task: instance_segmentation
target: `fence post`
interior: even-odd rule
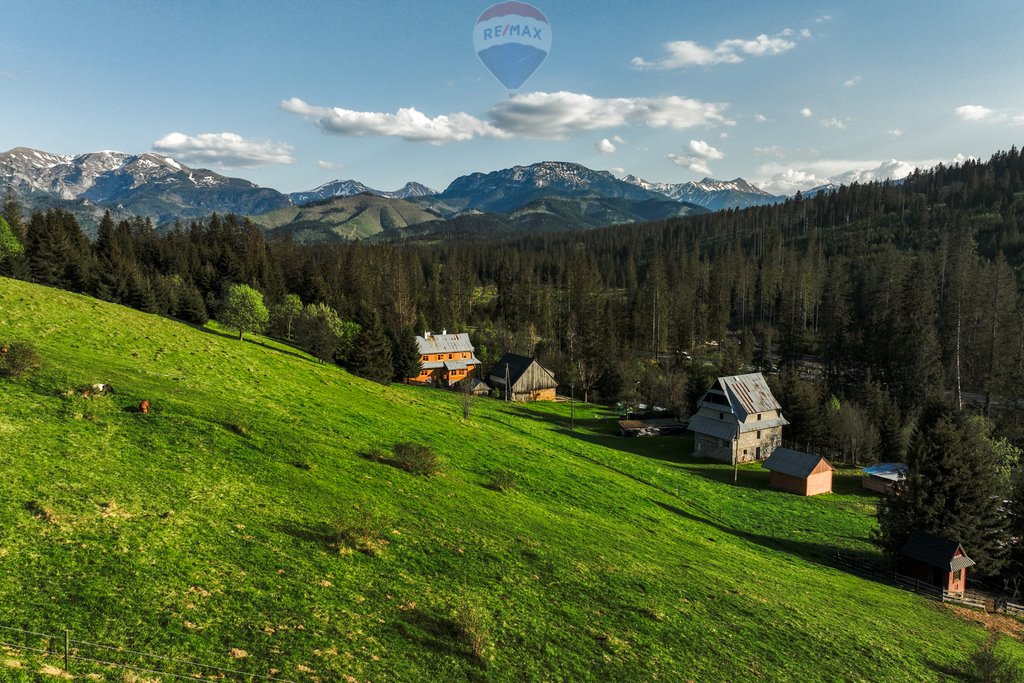
[[[70,674],[69,661],[69,629],[65,629],[64,634],[64,668],[66,672]]]

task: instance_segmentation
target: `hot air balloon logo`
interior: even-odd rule
[[[516,90],[524,84],[547,57],[551,46],[551,28],[544,14],[531,5],[521,2],[509,1],[494,4],[481,14],[474,27],[474,46],[478,56],[490,72],[509,90]]]

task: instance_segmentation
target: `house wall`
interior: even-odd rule
[[[811,474],[806,481],[806,486],[805,495],[812,496],[832,492],[832,470],[825,471]]]
[[[806,491],[807,485],[806,480],[777,472],[771,471],[769,474],[769,486],[781,490],[799,495],[807,495]]]
[[[699,456],[728,463],[732,463],[731,443],[727,442],[724,446],[717,438],[695,433],[695,439],[694,444],[695,454]]]
[[[946,589],[953,592],[963,592],[966,587],[966,569],[962,569],[958,572],[951,572],[947,574],[948,579]]]
[[[771,428],[741,433],[736,442],[736,453],[740,462],[748,462],[767,459],[773,450],[781,444],[782,427],[773,427]]]
[[[881,493],[891,493],[893,484],[891,481],[874,477],[870,475],[862,476],[862,488],[871,491]]]

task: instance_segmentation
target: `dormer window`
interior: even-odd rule
[[[757,414],[757,420],[760,421],[762,420],[762,414]]]

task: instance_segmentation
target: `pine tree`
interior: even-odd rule
[[[933,402],[926,407],[919,421],[907,453],[908,477],[898,484],[893,495],[884,496],[877,504],[878,528],[876,539],[882,547],[891,552],[898,551],[912,530],[921,530],[961,542],[983,575],[995,575],[1005,563],[1008,549],[1007,517],[1001,509],[1006,493],[999,471],[999,454],[990,435],[990,427],[983,418],[969,415],[945,403]]]
[[[416,378],[420,374],[422,366],[421,359],[415,333],[411,328],[406,328],[392,338],[392,362],[394,370],[394,380],[401,381]]]
[[[391,347],[382,325],[380,316],[376,310],[364,305],[360,319],[361,329],[357,337],[354,349],[349,362],[349,367],[354,374],[382,384],[390,383],[394,370],[392,364]]]
[[[15,237],[23,243],[26,235],[22,207],[12,188],[9,185],[6,189],[5,194],[2,213]]]

